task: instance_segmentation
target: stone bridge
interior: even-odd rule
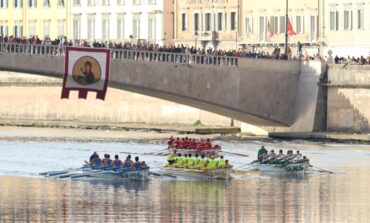
[[[284,127],[293,131],[312,131],[319,122],[320,112],[317,108],[319,91],[317,83],[322,72],[322,66],[320,62],[309,62],[270,60],[207,55],[173,53],[116,49],[111,49],[111,73],[109,86],[171,101],[205,110],[258,126]],[[14,71],[62,78],[64,73],[64,47],[41,45],[28,45],[0,43],[0,70]]]

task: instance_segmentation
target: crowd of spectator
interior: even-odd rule
[[[270,59],[276,59],[303,60],[307,61],[312,60],[324,60],[330,63],[341,64],[356,64],[361,65],[370,64],[370,57],[355,57],[351,56],[345,57],[341,57],[335,56],[335,58],[330,57],[328,58],[322,58],[319,54],[313,55],[305,55],[300,52],[294,53],[291,52],[290,47],[288,50],[288,55],[282,53],[283,49],[276,47],[272,50],[259,50],[255,47],[251,47],[250,49],[242,49],[234,50],[236,49],[225,50],[209,48],[198,48],[181,45],[171,45],[167,46],[165,45],[161,46],[153,43],[128,41],[123,42],[103,41],[94,41],[90,42],[86,40],[73,41],[68,39],[67,37],[52,40],[48,37],[45,37],[42,41],[37,35],[30,38],[22,37],[24,38],[16,38],[12,36],[0,36],[0,43],[4,42],[7,43],[36,44],[49,45],[68,46],[89,47],[100,48],[121,49],[141,51],[148,51],[165,52],[176,53],[191,54],[210,55],[253,58]]]

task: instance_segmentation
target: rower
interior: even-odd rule
[[[299,150],[297,150],[295,156],[294,160],[296,161],[297,160],[301,160],[302,159],[302,155]]]
[[[179,167],[183,167],[182,166],[184,163],[184,157],[181,156],[181,153],[176,154],[178,155],[177,160],[176,158],[176,162],[173,166],[177,168]]]
[[[212,170],[216,168],[216,161],[213,155],[211,155],[211,156],[208,160],[207,168],[208,170]]]
[[[207,138],[207,140],[204,144],[204,146],[206,150],[211,149],[212,149],[212,145],[209,138]]]
[[[258,153],[258,157],[256,158],[260,161],[262,161],[262,159],[266,156],[268,152],[263,145],[259,150]]]
[[[134,169],[139,170],[142,168],[141,163],[139,160],[139,158],[137,155],[135,158],[135,162],[133,166]]]
[[[175,159],[176,151],[175,149],[173,152],[169,154],[167,158],[168,164],[169,165],[173,165],[175,163]]]
[[[131,159],[131,155],[128,155],[123,165],[123,168],[132,168],[134,163],[133,162]]]
[[[192,169],[196,168],[196,167],[199,163],[199,161],[200,159],[198,154],[196,152],[195,157],[192,157],[192,165],[188,165],[189,170],[190,169]]]
[[[93,164],[95,168],[99,168],[101,165],[101,158],[100,160],[99,156],[98,156],[94,158],[93,163]]]
[[[221,155],[219,160],[217,162],[217,167],[220,168],[224,168],[225,166],[225,162],[224,157],[225,156]]]
[[[96,151],[94,151],[94,153],[90,156],[89,161],[90,164],[93,164],[95,158],[98,157],[99,157]]]
[[[117,169],[121,168],[122,164],[122,161],[120,160],[118,155],[115,155],[115,159],[112,164],[112,166],[116,169]]]
[[[175,141],[175,148],[178,149],[180,148],[181,144],[180,138],[178,136],[177,139]]]
[[[112,160],[110,158],[110,154],[106,154],[106,157],[104,162],[104,166],[109,167],[113,166],[112,165]]]
[[[168,148],[172,148],[174,143],[174,139],[172,135],[168,140]]]
[[[231,167],[232,165],[231,166],[228,160],[225,160],[225,168]]]
[[[185,168],[191,168],[189,167],[194,166],[195,160],[195,158],[191,156],[193,155],[190,153],[189,152],[187,162],[185,166],[184,164]]]
[[[197,169],[201,169],[205,168],[206,163],[205,156],[206,155],[202,154],[200,159],[199,160],[199,161],[196,167]]]

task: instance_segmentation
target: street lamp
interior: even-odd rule
[[[194,33],[195,41],[195,51],[197,51],[197,45],[198,37],[199,35],[197,31]]]
[[[286,28],[285,37],[285,55],[287,60],[288,58],[288,0],[286,0],[286,25],[285,23],[286,27],[284,28]]]

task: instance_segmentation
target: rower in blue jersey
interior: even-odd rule
[[[98,155],[94,160],[93,162],[93,166],[98,168],[99,167],[101,166],[101,161]]]
[[[112,166],[116,169],[118,169],[122,167],[122,161],[120,160],[118,155],[115,155],[115,160],[113,162]]]
[[[104,166],[109,167],[113,166],[112,165],[112,160],[110,158],[110,154],[107,154],[105,159]]]
[[[123,168],[132,168],[134,164],[132,160],[131,159],[131,155],[128,155],[124,163],[123,164]]]
[[[139,162],[139,157],[135,157],[134,169],[138,170],[142,169],[142,166],[140,160]]]

